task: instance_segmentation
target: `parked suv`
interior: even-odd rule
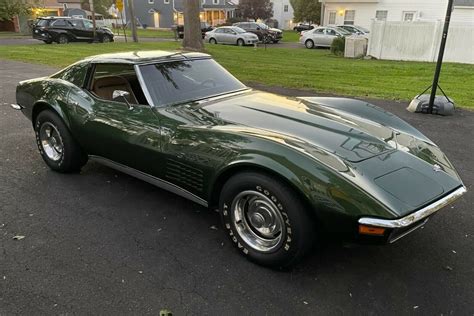
[[[241,28],[248,32],[256,34],[262,43],[265,39],[267,43],[268,42],[278,43],[282,38],[283,31],[275,28],[269,28],[266,24],[257,22],[239,22],[232,25]]]
[[[94,33],[93,24],[91,20],[67,17],[45,17],[37,19],[33,26],[33,38],[36,39],[41,40],[48,44],[55,42],[62,44],[75,41],[82,42],[80,41],[90,42],[94,41],[107,42],[112,42],[114,39],[114,35],[112,31],[105,27],[96,27],[96,36],[94,39]]]

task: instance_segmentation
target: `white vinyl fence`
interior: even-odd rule
[[[422,61],[436,61],[438,54],[444,22],[442,21],[391,22],[379,21],[373,21],[369,39],[367,55],[380,59]],[[444,61],[474,64],[474,23],[451,23],[449,28]]]

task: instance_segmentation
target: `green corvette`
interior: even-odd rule
[[[289,98],[253,90],[244,85],[206,54],[155,51],[98,55],[78,62],[51,76],[20,82],[17,88],[17,104],[11,105],[32,121],[39,150],[46,164],[57,172],[77,172],[90,159],[139,178],[205,206],[219,209],[225,230],[239,251],[254,262],[267,266],[284,267],[294,264],[310,250],[317,232],[325,231],[362,241],[382,243],[393,242],[425,224],[433,214],[463,194],[466,190],[456,170],[437,146],[417,130],[399,118],[373,105],[358,100],[319,97]]]

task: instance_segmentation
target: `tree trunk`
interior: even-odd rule
[[[199,51],[203,51],[204,48],[203,43],[201,31],[200,14],[200,0],[185,0],[184,7],[184,31],[183,48],[186,50]]]

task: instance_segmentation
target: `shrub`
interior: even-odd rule
[[[343,37],[338,37],[334,39],[331,46],[331,53],[332,53],[339,56],[344,55],[345,47],[345,38]]]

